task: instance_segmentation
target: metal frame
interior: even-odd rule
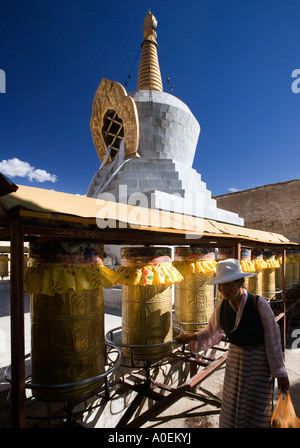
[[[125,388],[134,390],[138,393],[127,409],[115,428],[139,428],[148,421],[161,413],[184,396],[192,397],[207,402],[220,406],[220,403],[216,396],[214,400],[194,392],[194,388],[202,381],[225,362],[227,358],[227,352],[228,348],[218,346],[214,346],[213,349],[224,353],[216,358],[208,358],[204,356],[202,360],[192,360],[188,354],[185,355],[183,351],[172,354],[170,363],[181,362],[190,364],[190,378],[181,385],[174,387],[169,386],[156,381],[151,381],[150,372],[146,370],[146,375],[144,378],[140,373],[140,371],[132,372],[124,378],[123,383]],[[152,398],[156,403],[147,410],[132,420],[130,420],[140,404],[145,397]],[[142,384],[136,384],[129,380],[132,377],[142,380]],[[168,393],[168,395],[163,395],[154,390],[158,388]],[[199,366],[204,368],[197,372]]]
[[[76,386],[84,385],[102,379],[104,380],[104,388],[105,400],[107,401],[111,399],[110,392],[109,377],[120,365],[122,356],[120,348],[112,343],[106,341],[106,367],[109,367],[105,372],[90,378],[69,383],[61,384],[35,384],[30,382],[30,374],[25,380],[25,389],[36,390],[58,390],[64,388],[72,388]],[[89,395],[80,399],[71,401],[63,401],[67,419],[67,426],[77,425],[73,419],[73,414],[72,409],[74,405],[82,402],[89,398],[92,395]],[[11,374],[12,364],[5,369],[4,377],[11,385],[13,380]],[[112,349],[117,352],[117,357],[115,361],[109,360],[109,354]],[[51,420],[53,416],[49,416],[45,417],[39,417],[39,419],[47,420]],[[24,356],[24,361],[30,358],[30,353]],[[99,391],[95,391],[93,395],[98,394],[103,390],[103,386]],[[64,415],[59,418],[64,418]],[[82,413],[86,411],[83,409]]]
[[[175,345],[179,345],[178,341],[174,340],[169,342],[157,344],[143,345],[139,345],[125,344],[119,341],[114,342],[114,335],[118,330],[122,335],[121,329],[122,331],[122,326],[119,326],[108,331],[105,336],[106,340],[110,343],[122,348],[123,347],[130,348],[131,352],[131,356],[130,359],[131,363],[131,367],[137,367],[140,361],[145,362],[147,367],[150,365],[146,360],[139,360],[135,359],[135,349],[141,348],[144,349],[153,348],[166,347]],[[173,333],[177,331],[177,333],[184,332],[182,328],[173,325]],[[124,365],[125,368],[129,366]]]

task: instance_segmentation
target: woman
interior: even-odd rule
[[[181,344],[191,342],[191,350],[195,353],[201,350],[206,350],[221,341],[224,331],[230,343],[226,364],[220,420],[220,427],[229,428],[270,427],[272,408],[272,391],[273,381],[272,377],[277,378],[279,389],[283,392],[287,392],[289,388],[289,382],[287,372],[284,364],[281,343],[280,330],[270,306],[265,298],[252,295],[243,288],[244,278],[255,274],[243,273],[239,261],[234,259],[229,259],[218,262],[216,270],[216,276],[206,284],[217,284],[224,299],[215,309],[206,328],[196,333],[190,334],[180,334],[177,339]]]

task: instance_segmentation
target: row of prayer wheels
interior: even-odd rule
[[[63,387],[55,389],[38,387],[32,391],[36,397],[48,401],[66,401],[84,398],[101,386],[103,380],[85,383],[84,380],[96,377],[105,371],[105,347],[103,287],[111,287],[118,283],[122,285],[122,353],[124,357],[131,357],[131,346],[135,346],[135,359],[152,362],[168,356],[172,350],[173,328],[172,310],[173,306],[173,283],[175,320],[186,332],[194,332],[209,320],[215,305],[214,286],[205,284],[214,274],[217,261],[232,256],[226,249],[217,251],[217,257],[214,250],[195,247],[175,247],[173,262],[171,247],[133,247],[121,249],[121,266],[116,273],[103,265],[103,245],[89,242],[56,241],[30,244],[30,266],[26,269],[24,279],[24,290],[31,294],[31,354],[32,384],[37,385],[61,385],[84,382],[73,387]],[[280,263],[273,254],[251,254],[250,250],[241,253],[241,267],[247,271],[255,269],[258,275],[250,278],[247,287],[250,292],[261,294],[264,289],[273,292],[276,286],[275,271],[280,269]],[[250,279],[256,279],[256,283],[250,284]]]

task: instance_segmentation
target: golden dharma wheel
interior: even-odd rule
[[[118,282],[122,284],[122,344],[132,346],[134,353],[131,347],[122,346],[122,352],[124,357],[147,361],[153,361],[161,359],[171,354],[172,346],[167,344],[172,342],[173,333],[172,322],[172,284],[176,282],[181,281],[182,277],[172,265],[170,248],[154,247],[136,247],[132,248],[121,248],[122,267],[117,271],[121,276]],[[162,344],[160,347],[147,347],[146,346]],[[135,346],[145,346],[145,347],[133,347]]]
[[[103,288],[97,276],[102,265],[102,245],[87,242],[77,243],[63,242],[59,243],[55,242],[30,245],[30,254],[33,263],[25,275],[25,284],[28,292],[33,291],[31,295],[31,356],[32,384],[46,386],[32,389],[34,396],[45,401],[67,401],[81,399],[96,391],[101,387],[104,380],[100,379],[84,384],[71,384],[89,379],[104,373],[105,367],[104,311]],[[51,387],[65,384],[69,387]]]
[[[187,333],[191,333],[200,329],[209,321],[214,309],[214,285],[206,285],[207,281],[214,276],[215,270],[215,254],[209,249],[193,247],[176,247],[174,257],[174,265],[184,277],[183,281],[175,285],[175,320]]]

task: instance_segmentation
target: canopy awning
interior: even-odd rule
[[[18,190],[6,195],[1,198],[0,225],[1,217],[8,216],[15,212],[30,223],[35,225],[43,221],[50,222],[53,227],[63,226],[68,223],[89,225],[89,229],[101,230],[102,236],[106,234],[125,232],[125,230],[151,232],[154,236],[153,244],[159,244],[154,235],[163,234],[167,243],[167,234],[181,236],[196,243],[202,238],[232,239],[233,238],[247,241],[278,245],[298,245],[298,243],[290,240],[284,236],[276,233],[244,227],[178,213],[170,212],[110,201],[37,188],[25,186],[18,186]]]

